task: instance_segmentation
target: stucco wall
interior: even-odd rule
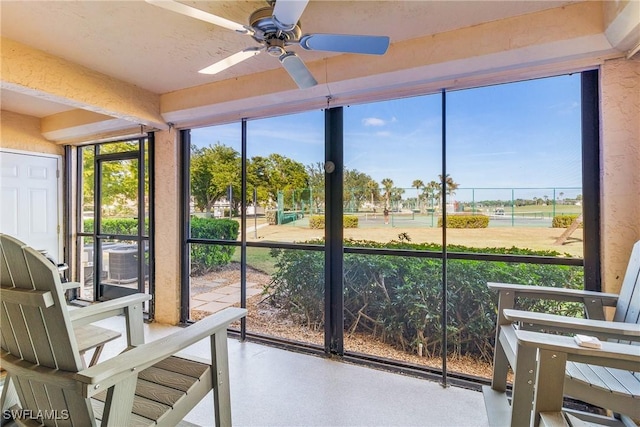
[[[178,131],[173,129],[155,133],[154,154],[155,204],[155,294],[154,298],[155,310],[155,320],[160,323],[169,324],[177,324],[180,319],[180,216],[179,156]]]
[[[4,148],[32,152],[60,155],[64,155],[64,148],[47,140],[41,135],[40,120],[39,118],[23,115],[16,113],[2,110],[0,114],[0,148]]]
[[[640,61],[619,59],[605,62],[601,69],[601,159],[602,163],[601,180],[601,197],[602,265],[603,291],[617,293],[625,273],[631,248],[636,241],[640,239]]]

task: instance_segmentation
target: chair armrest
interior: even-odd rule
[[[540,286],[497,283],[489,282],[488,285],[490,289],[499,291],[499,295],[498,320],[499,324],[504,324],[504,318],[501,312],[505,309],[514,309],[517,298],[527,298],[558,301],[577,302],[582,303],[586,312],[587,317],[593,319],[605,320],[604,306],[615,306],[619,295],[590,291]]]
[[[76,289],[81,287],[81,283],[77,282],[63,282],[62,285],[63,292],[65,292],[72,289]]]
[[[587,299],[593,298],[602,300],[603,305],[610,306],[615,306],[618,299],[618,295],[614,294],[573,289],[559,288],[543,286],[513,284],[489,282],[487,285],[490,289],[502,292],[513,292],[519,297],[578,302],[582,302]]]
[[[548,330],[561,331],[577,333],[585,333],[589,335],[595,335],[604,339],[617,339],[629,341],[640,341],[640,325],[631,323],[616,322],[579,318],[518,310],[508,309],[504,309],[504,317],[511,322],[522,322],[534,326],[543,326]]]
[[[578,362],[598,365],[633,371],[637,370],[640,363],[640,351],[639,347],[634,345],[606,342],[602,342],[602,347],[599,349],[595,349],[578,346],[572,337],[562,336],[529,331],[516,330],[515,332],[518,343],[523,346],[564,353],[568,355],[567,359]]]
[[[74,326],[87,324],[118,315],[125,314],[125,309],[150,300],[152,295],[137,293],[126,296],[80,308],[69,311],[69,317]]]
[[[131,375],[136,375],[141,371],[203,339],[219,333],[225,333],[230,323],[246,316],[247,310],[239,308],[228,308],[219,312],[207,317],[184,329],[152,342],[141,345],[92,367],[85,369],[75,374],[75,378],[84,385],[81,391],[84,397],[88,397],[107,389]]]

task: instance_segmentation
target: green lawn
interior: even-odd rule
[[[257,270],[263,271],[268,274],[273,274],[276,270],[274,266],[275,260],[270,254],[270,248],[255,248],[249,247],[247,250],[247,265]],[[238,246],[231,260],[233,262],[240,262],[240,249]]]

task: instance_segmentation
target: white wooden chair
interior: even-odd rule
[[[128,307],[137,305],[149,300],[150,296],[139,294],[134,297],[115,300],[109,303],[93,307],[76,308],[71,315],[76,338],[81,355],[94,350],[88,366],[91,366],[97,362],[105,344],[120,337],[122,333],[90,324],[93,322],[124,313],[128,323],[137,323],[129,316],[143,313],[132,313]],[[23,288],[32,286],[32,281],[22,249],[28,246],[25,243],[9,235],[0,233],[0,250],[2,250],[2,256],[0,260],[0,285],[7,287],[19,287]],[[145,341],[141,329],[133,331],[133,335],[128,337],[128,346],[139,345]],[[63,292],[81,285],[76,282],[61,283],[61,288]]]
[[[213,388],[215,425],[231,425],[226,329],[230,323],[245,316],[246,309],[230,308],[206,318],[184,330],[150,343],[142,344],[142,302],[129,306],[125,310],[136,314],[129,317],[127,336],[133,347],[115,357],[86,368],[81,358],[73,326],[76,310],[68,311],[57,270],[43,255],[31,248],[22,248],[30,279],[29,283],[17,282],[9,286],[2,285],[0,293],[1,336],[2,340],[0,354],[3,367],[8,373],[17,393],[18,403],[11,408],[16,422],[22,425],[116,426],[157,425],[174,426]],[[211,362],[174,354],[205,338],[211,339]],[[94,309],[82,317],[83,321],[91,322],[103,315],[96,310],[107,302],[86,308]]]
[[[549,287],[488,283],[489,287],[499,292],[498,317],[495,347],[492,386],[482,388],[491,425],[538,425],[542,412],[558,412],[562,406],[562,395],[568,396],[611,411],[625,423],[631,423],[630,419],[640,419],[640,241],[633,248],[619,295]],[[587,318],[583,319],[514,310],[518,298],[533,298],[563,301],[580,302],[584,305]],[[602,350],[580,348],[571,337],[548,334],[548,332],[597,336],[603,343]],[[514,370],[514,382],[510,406],[506,391],[509,365]],[[574,413],[581,418],[602,423],[615,423],[615,419],[606,419]],[[616,307],[613,321],[605,321],[604,306]],[[549,423],[551,419],[547,413],[545,422]]]

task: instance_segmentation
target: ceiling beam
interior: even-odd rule
[[[168,127],[160,114],[160,96],[136,86],[22,44],[6,38],[2,38],[0,83],[2,88],[47,100],[79,109],[97,113],[97,128],[104,130],[105,121],[104,116],[109,116],[112,123],[121,126],[121,121],[125,121],[132,125],[143,125],[167,130]]]
[[[498,76],[504,81],[505,71],[516,77],[522,72],[533,68],[566,70],[574,62],[580,68],[601,64],[604,59],[621,55],[606,38],[602,4],[598,2],[582,2],[571,5],[394,43],[384,56],[354,55],[340,55],[308,63],[308,67],[319,83],[316,87],[299,91],[283,71],[278,69],[190,88],[162,95],[161,108],[164,119],[181,127],[291,112],[291,105],[299,110],[326,106],[328,96],[334,105],[343,105],[347,102],[364,102],[380,93],[389,95],[405,93],[412,88],[455,88],[468,87],[468,80],[476,81],[483,76]]]

